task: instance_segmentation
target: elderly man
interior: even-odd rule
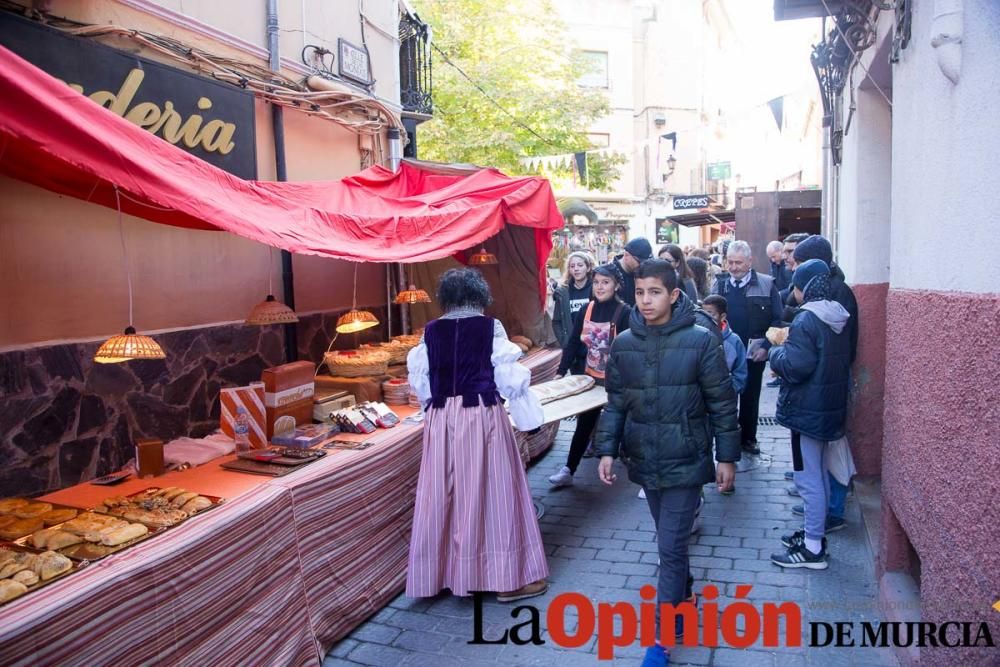
[[[640,236],[629,241],[624,248],[624,252],[613,260],[612,265],[618,275],[618,296],[630,306],[635,306],[635,284],[634,273],[642,262],[652,257],[652,246],[648,240]]]
[[[786,289],[790,285],[792,272],[786,265],[785,257],[783,251],[783,242],[775,240],[768,243],[766,250],[770,263],[770,275],[774,280],[775,285],[779,291]]]
[[[781,324],[782,306],[778,291],[771,277],[759,274],[752,268],[752,253],[749,244],[743,241],[736,241],[728,246],[727,259],[728,275],[719,277],[712,291],[726,298],[728,309],[728,323],[733,332],[739,336],[748,349],[747,367],[748,375],[746,387],[739,399],[739,419],[741,430],[742,447],[745,452],[756,455],[760,453],[756,436],[762,376],[766,364],[769,345],[765,338],[767,328]]]

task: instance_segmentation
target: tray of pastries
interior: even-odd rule
[[[89,511],[82,511],[74,518],[59,524],[38,530],[25,537],[16,540],[16,544],[37,549],[55,551],[76,560],[96,560],[131,546],[163,530],[163,528],[151,529],[142,523],[132,522],[116,517]]]
[[[223,503],[223,498],[205,495],[178,487],[151,487],[140,492],[127,496],[113,496],[106,499],[99,505],[93,508],[94,512],[116,516],[126,520],[143,524],[151,528],[165,528],[179,524],[188,518]]]
[[[71,573],[84,566],[86,563],[75,563],[64,555],[53,551],[44,551],[11,543],[0,543],[0,605],[20,597]]]
[[[38,530],[72,519],[82,510],[66,506],[40,501],[17,497],[0,499],[0,540],[14,541]]]

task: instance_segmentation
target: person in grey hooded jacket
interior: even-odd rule
[[[810,259],[797,267],[792,279],[796,298],[802,304],[791,325],[785,343],[770,350],[769,359],[773,371],[783,380],[776,411],[776,420],[792,431],[795,466],[795,483],[804,502],[805,529],[781,538],[788,551],[773,555],[771,561],[782,567],[824,569],[828,566],[824,538],[829,497],[828,474],[823,460],[827,442],[839,439],[845,433],[848,393],[848,381],[851,358],[851,340],[845,329],[851,316],[843,306],[830,297],[830,267],[820,259]]]

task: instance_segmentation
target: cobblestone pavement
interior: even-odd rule
[[[802,606],[804,645],[808,642],[808,621],[878,621],[872,560],[856,502],[850,497],[847,507],[848,528],[828,536],[832,563],[826,571],[782,570],[769,562],[770,554],[780,549],[779,535],[802,527],[790,509],[801,500],[788,495],[782,473],[792,468],[787,431],[777,426],[762,426],[758,435],[763,454],[759,468],[737,474],[737,493],[726,498],[707,486],[700,531],[692,538],[689,554],[698,592],[705,583],[713,583],[720,589],[719,609],[733,600],[737,584],[751,584],[750,601],[796,601]],[[547,508],[540,522],[551,568],[550,591],[544,596],[527,601],[543,611],[558,593],[581,592],[596,603],[624,601],[638,605],[640,586],[656,583],[657,557],[651,516],[619,463],[617,483],[609,489],[596,479],[596,459],[584,459],[573,487],[551,490],[546,478],[563,466],[574,424],[570,421],[562,426],[554,446],[528,473],[533,495]],[[545,645],[468,645],[473,635],[473,601],[444,594],[432,599],[412,600],[401,595],[329,651],[324,667],[343,665],[592,665],[638,665],[644,650],[637,644],[616,651],[614,661],[597,661],[595,638],[576,650],[557,649],[544,630]],[[756,666],[837,665],[898,665],[889,648],[765,648],[760,641],[746,650],[698,647],[674,649],[670,664]],[[512,605],[499,605],[488,595],[483,607],[485,639],[493,639],[528,617],[511,618]],[[761,415],[772,414],[775,390],[765,389]],[[575,617],[567,617],[567,632],[575,631]]]

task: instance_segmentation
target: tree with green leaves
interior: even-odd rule
[[[444,162],[464,162],[498,168],[511,176],[530,173],[520,160],[525,157],[572,153],[592,149],[586,133],[593,121],[609,114],[609,104],[603,90],[579,87],[577,80],[589,71],[587,63],[571,48],[565,28],[550,0],[415,0],[415,10],[431,26],[434,64],[433,85],[434,118],[419,127],[419,157]],[[625,157],[589,155],[587,161],[587,179],[590,190],[609,190]],[[543,174],[558,181],[568,180],[571,166]]]

